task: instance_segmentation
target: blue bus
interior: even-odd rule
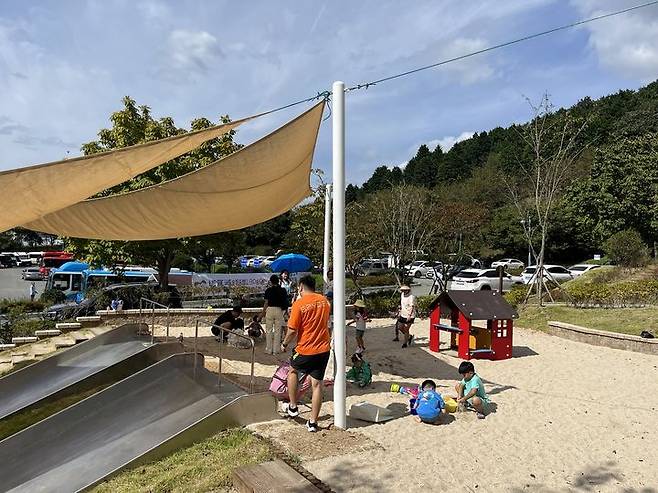
[[[90,269],[88,263],[72,261],[64,264],[60,267],[52,270],[47,280],[46,289],[56,289],[63,292],[67,300],[76,301],[83,299],[89,290],[103,287],[111,284],[126,283],[143,283],[156,280],[156,276],[152,272],[137,270],[127,270],[123,272],[116,272],[105,269]]]

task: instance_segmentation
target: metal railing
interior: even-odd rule
[[[197,348],[199,325],[201,323],[218,329],[220,334],[218,348],[218,387],[221,387],[222,381],[222,357],[223,335],[225,332],[228,336],[232,335],[248,341],[251,348],[250,369],[249,392],[250,394],[254,393],[254,379],[255,357],[255,342],[251,337],[234,332],[230,329],[198,319],[196,321],[194,344],[194,368],[195,376],[196,378],[197,358],[198,353]]]
[[[166,329],[165,342],[168,342],[170,330],[170,307],[147,298],[141,297],[139,307],[139,319],[140,323],[143,323],[144,317],[144,310],[146,306],[146,310],[150,306],[152,316],[151,327],[151,344],[155,343],[154,342],[155,322],[156,312],[155,314],[156,307],[158,307],[166,309]]]

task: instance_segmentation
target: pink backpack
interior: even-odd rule
[[[286,362],[278,367],[272,379],[269,389],[278,400],[288,400],[289,396],[288,395],[287,379],[290,369],[290,364]],[[311,385],[311,381],[306,375],[302,374],[300,377],[298,387],[297,398],[300,399],[307,391]]]

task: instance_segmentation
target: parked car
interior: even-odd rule
[[[491,263],[491,267],[496,268],[500,266],[504,267],[507,270],[518,269],[522,269],[526,266],[523,262],[517,259],[505,258]]]
[[[275,256],[268,256],[264,257],[261,257],[260,263],[260,267],[268,267],[275,261],[277,257]]]
[[[359,274],[364,276],[382,274],[388,272],[388,263],[384,261],[372,259],[368,259],[361,262],[357,268]]]
[[[579,276],[585,273],[598,268],[602,266],[595,264],[575,264],[568,269],[571,274],[574,278]]]
[[[16,257],[12,254],[7,253],[4,253],[0,254],[0,267],[10,268],[12,267],[16,267],[18,264]]]
[[[431,270],[431,266],[435,263],[427,261],[415,261],[410,264],[404,267],[410,277],[419,278],[426,276],[428,271]]]
[[[449,289],[454,290],[499,290],[499,275],[496,269],[465,269],[455,275],[449,285]],[[503,273],[503,292],[508,291],[515,285],[522,285],[524,281],[518,276],[513,276]]]
[[[43,277],[39,267],[29,267],[31,268],[26,268],[22,270],[21,275],[22,279],[28,281],[38,281],[43,280]]]
[[[552,279],[558,282],[563,282],[574,279],[574,277],[569,270],[562,266],[544,264],[544,277],[547,281]],[[521,276],[524,284],[531,284],[535,279],[537,268],[537,266],[529,266],[522,272]]]

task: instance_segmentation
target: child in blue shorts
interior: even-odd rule
[[[441,395],[436,392],[436,384],[431,380],[425,380],[422,384],[414,405],[414,409],[416,413],[416,421],[431,424],[438,424],[441,413],[445,405]]]
[[[460,364],[458,371],[463,378],[455,387],[458,395],[457,402],[461,405],[466,405],[474,408],[479,419],[484,419],[487,413],[489,400],[485,390],[484,385],[480,377],[475,372],[474,366],[470,361],[465,361]]]

